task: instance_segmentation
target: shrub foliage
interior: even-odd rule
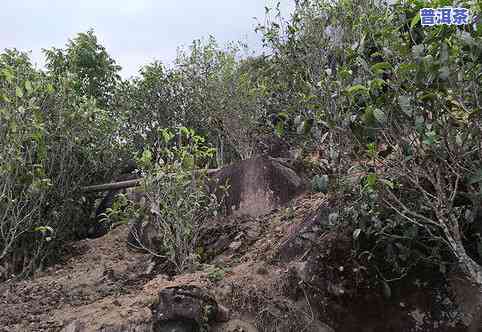
[[[344,191],[358,203],[341,212],[344,221],[354,229],[360,250],[370,254],[383,279],[390,280],[402,277],[417,264],[430,262],[443,270],[450,266],[458,267],[472,280],[481,285],[480,264],[482,249],[479,211],[482,191],[481,139],[482,25],[421,27],[418,12],[421,7],[453,5],[447,0],[422,1],[322,0],[298,0],[291,16],[285,20],[276,9],[267,9],[266,20],[256,28],[264,41],[265,53],[258,56],[243,56],[244,46],[233,44],[223,50],[213,38],[195,41],[188,49],[181,50],[171,68],[157,62],[145,65],[134,79],[122,80],[119,76],[119,67],[91,31],[79,34],[62,49],[46,50],[47,70],[38,70],[32,66],[26,53],[6,49],[0,56],[0,262],[3,278],[16,273],[30,274],[57,257],[52,254],[67,241],[86,235],[93,198],[80,192],[81,186],[110,180],[121,162],[136,157],[144,162],[146,191],[155,207],[155,219],[163,236],[161,251],[181,271],[191,260],[196,237],[195,224],[212,213],[212,198],[200,190],[201,182],[190,172],[195,165],[212,167],[252,156],[261,137],[273,134],[308,152],[317,151],[322,155],[324,171],[330,175],[330,190]],[[475,13],[482,11],[480,2],[457,1]],[[361,181],[347,181],[355,166],[363,176]],[[175,170],[177,175],[170,177],[160,176]],[[178,128],[184,128],[182,134],[172,135]],[[203,145],[215,147],[203,151]],[[320,173],[316,179],[328,177]]]

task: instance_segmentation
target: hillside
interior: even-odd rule
[[[289,18],[283,15],[279,6],[261,8],[266,14],[255,27],[263,48],[257,52],[241,41],[221,45],[213,35],[180,48],[171,63],[154,60],[140,67],[136,76],[126,79],[121,76],[121,66],[102,42],[106,32],[90,29],[68,38],[63,47],[42,48],[46,65],[39,69],[31,53],[13,47],[0,52],[0,331],[150,331],[155,332],[258,331],[262,332],[341,331],[381,332],[456,331],[481,332],[482,322],[482,53],[482,1],[422,0],[372,1],[362,0],[296,0]],[[149,22],[134,14],[126,29],[139,23],[150,31],[142,36],[157,39]],[[121,47],[128,53],[139,47],[133,37]],[[104,10],[114,13],[123,5],[101,3]],[[201,19],[181,25],[196,30]],[[164,40],[153,40],[157,49],[164,47]],[[61,2],[65,10],[75,7],[73,3]],[[164,23],[152,12],[153,22]]]
[[[91,240],[87,239],[70,244],[72,255],[66,262],[53,266],[31,281],[7,282],[0,287],[0,331],[192,331],[188,329],[153,329],[152,325],[155,320],[152,309],[158,302],[159,291],[171,287],[197,286],[213,295],[218,304],[224,306],[224,322],[209,322],[214,331],[292,331],[300,329],[313,331],[466,331],[464,327],[452,319],[455,312],[448,306],[442,307],[443,284],[433,280],[414,288],[404,284],[390,300],[383,297],[383,288],[368,284],[368,277],[364,268],[355,264],[351,259],[352,242],[350,230],[323,231],[329,209],[329,200],[326,195],[306,193],[294,200],[288,208],[281,208],[259,218],[238,216],[211,223],[204,237],[212,239],[213,231],[217,240],[207,245],[216,253],[195,271],[171,277],[159,273],[149,255],[134,251],[126,245],[127,226],[120,226],[103,237]],[[185,318],[179,317],[179,321],[188,320],[190,314],[185,311]]]

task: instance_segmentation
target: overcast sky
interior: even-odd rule
[[[222,45],[228,41],[243,40],[255,49],[260,49],[260,37],[253,32],[257,22],[254,17],[264,20],[264,6],[276,4],[275,0],[117,0],[1,0],[0,21],[0,51],[6,48],[15,48],[25,51],[31,51],[31,58],[40,68],[43,64],[42,48],[64,47],[68,39],[74,37],[76,33],[86,31],[90,28],[94,29],[97,36],[108,51],[123,68],[122,76],[126,78],[136,74],[140,66],[156,59],[168,64],[175,58],[177,46],[189,45],[192,40],[213,35]],[[292,0],[280,0],[283,15],[288,15],[293,7]]]

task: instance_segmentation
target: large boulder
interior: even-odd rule
[[[288,202],[303,191],[305,186],[301,178],[290,168],[283,164],[280,160],[265,156],[260,156],[254,158],[237,162],[223,168],[213,176],[213,180],[211,186],[219,198],[222,194],[222,186],[228,185],[227,194],[225,201],[225,206],[228,214],[248,215],[254,217],[266,214]]]

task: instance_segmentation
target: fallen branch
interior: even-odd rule
[[[137,179],[129,180],[104,184],[95,185],[82,187],[81,190],[84,192],[108,191],[112,190],[128,188],[133,187],[140,186],[143,179],[139,178]],[[195,170],[195,172],[206,172],[207,175],[211,175],[216,173],[220,169],[209,169],[205,170]]]
[[[80,189],[84,192],[88,192],[105,191],[120,189],[139,186],[141,184],[142,178],[137,179],[111,183],[96,185],[83,187]]]

